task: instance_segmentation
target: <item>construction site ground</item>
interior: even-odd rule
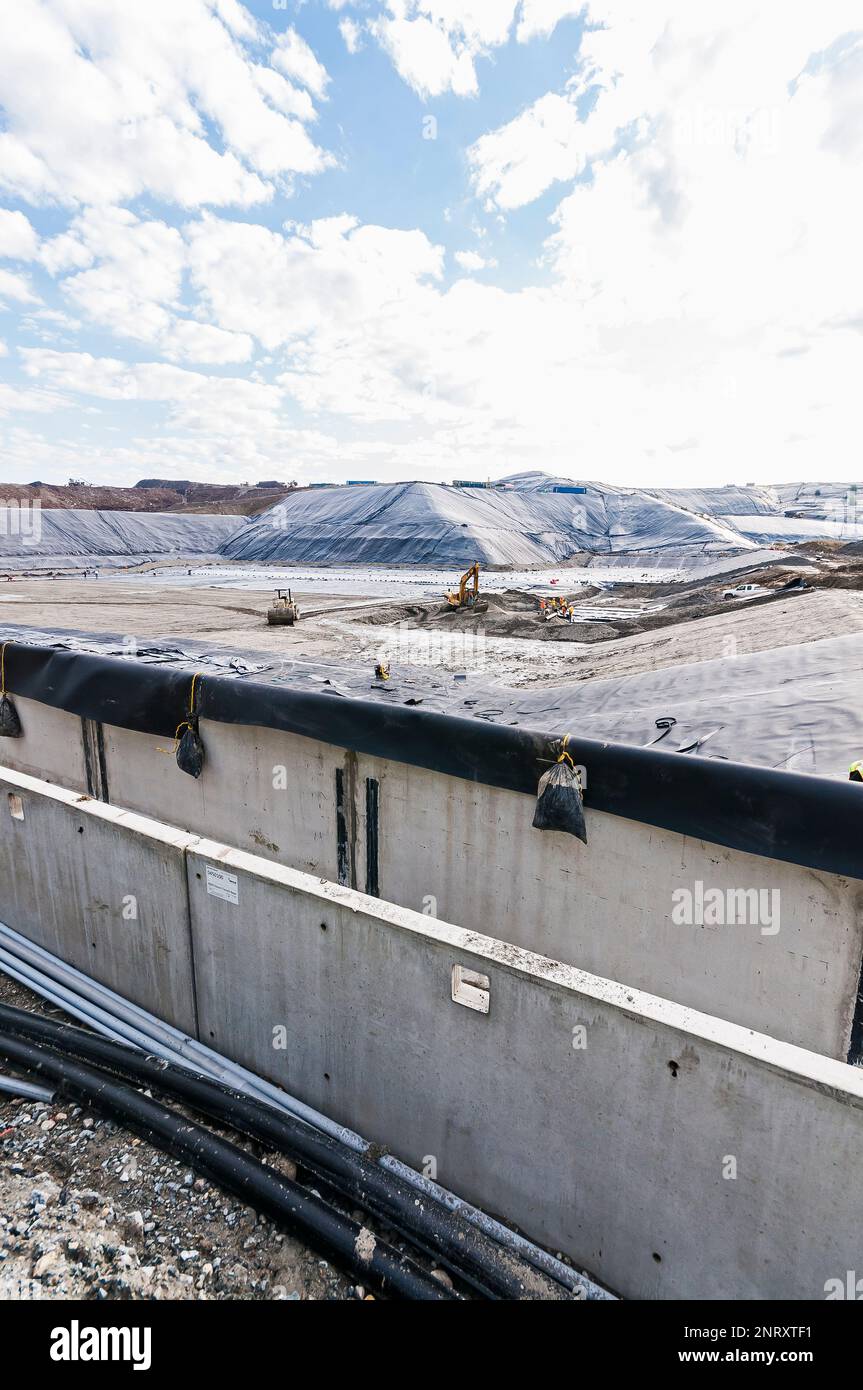
[[[827,567],[769,567],[740,577],[773,587],[747,601],[722,599],[728,580],[721,577],[674,585],[618,584],[611,589],[585,588],[571,590],[573,602],[609,619],[568,624],[556,617],[547,623],[540,617],[537,594],[520,591],[482,594],[483,610],[444,611],[444,600],[387,600],[362,591],[370,572],[356,571],[356,592],[333,595],[294,589],[302,617],[295,626],[267,626],[271,594],[237,587],[178,586],[160,581],[159,571],[117,578],[15,580],[0,587],[0,624],[13,623],[50,631],[63,629],[120,634],[132,644],[160,638],[195,638],[216,647],[281,656],[289,660],[361,665],[385,656],[393,665],[434,666],[443,671],[486,669],[489,676],[515,687],[617,676],[716,658],[731,637],[742,654],[863,631],[863,561],[853,556]],[[805,590],[784,590],[783,584],[805,573]]]

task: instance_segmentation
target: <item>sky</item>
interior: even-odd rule
[[[633,486],[860,479],[863,342],[863,11],[858,0],[790,4],[767,0],[256,0],[6,0],[0,7],[0,480],[129,484],[147,476],[228,482],[487,478],[530,469]]]

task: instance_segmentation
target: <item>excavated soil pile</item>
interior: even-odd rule
[[[490,593],[480,595],[480,608],[449,609],[439,602],[407,603],[365,610],[354,618],[357,623],[393,626],[404,624],[416,629],[429,628],[455,632],[481,632],[486,636],[591,643],[610,639],[619,635],[619,625],[601,621],[568,623],[556,617],[546,621],[540,614],[538,597],[518,590],[507,590],[500,594]],[[576,593],[564,595],[568,602],[580,603],[600,592],[597,588],[581,588]]]

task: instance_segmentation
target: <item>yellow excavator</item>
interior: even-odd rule
[[[460,578],[458,591],[446,592],[445,598],[449,609],[459,609],[466,608],[479,610],[487,607],[486,603],[479,603],[479,584],[480,564],[477,560]]]

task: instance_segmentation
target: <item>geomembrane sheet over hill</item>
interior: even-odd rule
[[[335,487],[298,491],[239,531],[221,547],[221,555],[241,562],[465,564],[475,560],[503,566],[530,566],[562,561],[577,553],[664,552],[694,554],[751,548],[752,543],[727,524],[637,491],[591,484],[584,493],[568,493],[524,487],[505,489],[462,488],[418,482],[358,487]]]
[[[243,516],[86,510],[82,509],[43,509],[33,513],[0,507],[0,557],[55,556],[93,556],[179,554],[213,554],[228,537],[247,524]]]
[[[857,520],[857,491],[854,485],[801,483],[769,487],[749,487],[637,489],[592,482],[578,484],[536,471],[513,475],[494,487],[468,487],[425,482],[299,488],[251,522],[242,516],[73,509],[41,510],[39,539],[30,543],[15,525],[14,507],[0,508],[0,557],[216,555],[246,564],[370,565],[375,564],[464,566],[477,559],[487,566],[527,568],[561,563],[576,555],[665,557],[670,563],[749,552],[759,546],[821,538],[848,541],[863,539],[863,518]]]

